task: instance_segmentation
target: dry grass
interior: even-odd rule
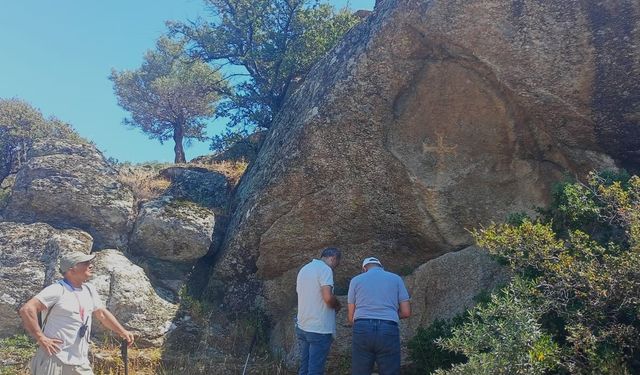
[[[158,174],[161,169],[173,166],[178,167],[197,167],[223,174],[233,186],[237,185],[240,179],[247,169],[248,163],[243,160],[238,161],[226,161],[206,163],[170,164],[154,163],[139,165],[124,165],[120,167],[118,179],[123,184],[130,187],[137,199],[144,201],[152,200],[162,195],[169,187],[171,182]]]
[[[99,346],[93,346],[90,355],[90,359],[95,375],[111,375],[124,374],[124,363],[121,356],[120,348],[118,344],[97,347]],[[138,348],[134,347],[128,349],[128,366],[129,374],[134,375],[151,375],[159,373],[162,368],[162,350],[159,348]]]
[[[122,183],[130,187],[137,198],[145,201],[157,198],[163,194],[170,185],[170,181],[158,174],[158,170],[152,167],[140,166],[142,167],[129,167],[120,169],[118,180]]]
[[[187,166],[192,166],[204,168],[208,170],[217,172],[222,174],[229,180],[231,184],[235,186],[239,182],[240,178],[244,175],[248,166],[248,161],[247,163],[244,159],[239,161],[224,161],[208,163],[191,163]]]
[[[245,356],[237,357],[222,354],[212,355],[206,352],[210,344],[212,348],[218,344],[216,338],[210,337],[209,341],[205,340],[195,352],[183,351],[175,351],[167,352],[162,348],[138,348],[134,346],[128,350],[128,369],[130,375],[199,375],[212,374],[239,375],[243,373]],[[0,375],[28,375],[27,364],[35,352],[36,346],[31,339],[23,335],[19,335],[6,339],[0,340]],[[90,360],[95,375],[117,375],[124,374],[124,364],[121,357],[119,343],[115,340],[106,336],[91,344]],[[285,368],[282,363],[263,353],[254,353],[248,363],[246,374],[259,375],[291,375],[292,373]]]

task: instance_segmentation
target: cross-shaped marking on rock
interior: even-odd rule
[[[422,143],[423,154],[426,153],[435,153],[437,158],[436,165],[436,170],[438,171],[442,170],[443,164],[443,156],[450,154],[457,156],[457,145],[450,146],[446,146],[444,140],[444,136],[441,132],[436,132],[436,145],[429,145],[425,142]]]

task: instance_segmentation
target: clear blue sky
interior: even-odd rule
[[[144,52],[154,46],[156,39],[166,31],[164,21],[193,19],[207,15],[202,0],[110,0],[106,1],[66,0],[47,1],[37,0],[6,0],[0,9],[0,98],[18,98],[26,101],[42,111],[45,116],[54,116],[73,125],[82,136],[95,142],[106,155],[122,161],[140,162],[147,161],[173,161],[173,146],[171,142],[162,145],[133,129],[125,127],[121,123],[126,114],[118,105],[108,76],[111,69],[134,69],[140,66]],[[185,150],[189,159],[209,152],[207,143],[194,144]],[[350,0],[349,7],[353,9],[372,9],[376,0]],[[221,124],[211,124],[208,134],[215,134],[224,128]],[[347,0],[331,0],[338,7],[346,6]]]

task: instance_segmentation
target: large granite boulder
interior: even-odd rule
[[[475,0],[385,0],[306,76],[304,83],[290,96],[275,121],[256,159],[238,187],[233,217],[208,290],[234,308],[262,306],[273,316],[286,309],[269,299],[278,292],[265,289],[282,286],[281,281],[329,244],[344,249],[343,266],[336,271],[337,286],[344,288],[362,258],[372,255],[388,258],[387,267],[394,271],[411,270],[435,257],[473,243],[467,229],[492,221],[502,221],[512,212],[529,212],[548,203],[553,184],[567,175],[583,176],[588,170],[616,168],[616,163],[637,165],[640,145],[640,41],[640,3],[628,0],[595,2]]]
[[[196,261],[207,254],[213,241],[216,218],[213,210],[184,199],[179,199],[169,196],[163,196],[157,199],[142,204],[131,237],[129,246],[131,253],[140,257],[139,262],[162,287],[176,294],[183,285]]]
[[[69,251],[90,252],[93,240],[90,235],[78,230],[58,230],[44,223],[25,224],[9,222],[0,222],[0,337],[6,337],[22,331],[22,325],[17,312],[22,305],[45,287],[60,279],[58,258],[62,253]]]
[[[95,263],[94,276],[91,281],[95,286],[108,308],[126,328],[132,331],[137,337],[138,342],[144,345],[159,345],[164,341],[166,333],[172,329],[172,322],[178,306],[166,300],[156,292],[142,268],[135,265],[118,250],[109,249],[97,252]],[[95,330],[96,334],[109,333],[98,324]]]
[[[93,145],[59,140],[34,143],[28,154],[28,161],[18,172],[3,215],[5,220],[24,222],[45,222],[59,228],[79,228],[93,235],[95,248],[113,247],[125,248],[131,227],[134,210],[134,197],[129,188],[121,184],[117,179],[117,172],[107,163],[102,155]]]
[[[177,261],[192,262],[206,254],[212,241],[213,229],[215,222],[215,216],[212,210],[198,205],[189,201],[178,199],[168,196],[164,196],[158,199],[144,203],[141,207],[131,239],[130,246],[133,252],[156,258],[171,261]]]
[[[475,298],[485,292],[489,292],[495,288],[506,284],[509,280],[509,274],[507,268],[500,265],[483,250],[472,246],[462,250],[445,254],[420,266],[410,275],[405,278],[405,284],[411,295],[412,317],[404,321],[402,327],[403,338],[409,339],[418,327],[427,327],[437,319],[448,320],[476,304]]]
[[[215,208],[220,211],[226,209],[229,199],[229,192],[231,187],[226,178],[223,174],[202,168],[194,167],[168,167],[158,173],[172,182],[165,194],[177,199],[187,200],[202,206],[210,208]]]

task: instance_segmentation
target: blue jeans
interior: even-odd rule
[[[399,329],[397,323],[392,321],[372,319],[359,319],[355,321],[353,328],[352,349],[352,375],[371,375],[375,361],[378,365],[378,370],[380,375],[396,375],[400,374],[401,355],[400,354],[400,338]]]
[[[332,334],[323,334],[304,331],[297,327],[296,328],[296,332],[300,354],[300,366],[298,374],[301,375],[323,375],[326,361],[333,338]]]

